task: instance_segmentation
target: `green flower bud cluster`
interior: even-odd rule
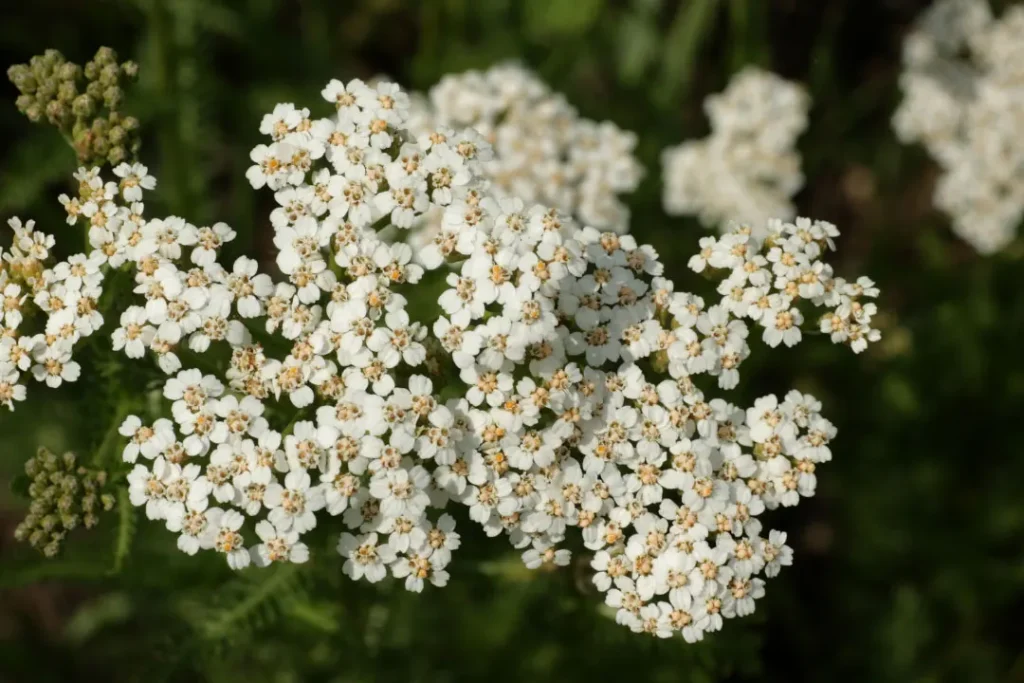
[[[115,497],[105,490],[107,479],[106,472],[90,470],[76,464],[76,454],[69,452],[59,456],[44,448],[40,448],[37,454],[26,462],[25,471],[29,479],[28,492],[31,499],[29,511],[24,520],[15,528],[15,537],[20,541],[25,541],[48,557],[56,556],[67,533],[78,527],[93,528],[98,522],[98,513],[112,509],[115,503]]]
[[[74,147],[80,163],[87,166],[99,166],[105,162],[114,165],[136,157],[140,144],[139,121],[133,117],[124,115],[119,111],[124,98],[123,86],[137,76],[138,66],[131,60],[118,64],[116,52],[103,46],[84,67],[66,60],[60,52],[52,49],[32,58],[28,64],[13,65],[8,71],[8,77],[21,93],[16,102],[18,109],[34,122],[45,121],[58,128]]]

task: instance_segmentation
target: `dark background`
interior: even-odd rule
[[[197,224],[225,219],[240,233],[233,251],[269,255],[269,193],[252,191],[244,177],[261,115],[281,100],[315,108],[326,80],[387,74],[411,89],[425,90],[444,74],[519,58],[593,120],[609,119],[638,133],[646,178],[629,200],[633,234],[657,247],[679,289],[692,283],[684,264],[704,232],[695,220],[666,217],[660,206],[660,149],[708,132],[700,103],[744,64],[756,63],[806,85],[813,98],[809,130],[798,141],[808,182],[796,199],[801,214],[835,222],[843,232],[835,265],[839,275],[868,274],[879,282],[882,341],[861,357],[814,339],[792,350],[755,348],[734,402],[795,387],[816,394],[839,429],[832,464],[820,470],[818,495],[796,509],[765,515],[769,525],[788,531],[796,562],[770,583],[756,613],[695,645],[636,636],[609,620],[588,580],[583,556],[564,571],[529,573],[508,546],[478,538],[467,525],[448,588],[408,596],[396,582],[377,588],[345,580],[326,540],[308,565],[232,575],[217,557],[188,558],[175,550],[173,536],[128,510],[107,515],[96,530],[73,537],[61,559],[45,561],[10,536],[26,505],[6,487],[38,445],[87,454],[101,445],[114,415],[111,392],[134,390],[132,376],[84,362],[84,381],[54,392],[30,385],[30,399],[13,415],[0,413],[0,681],[349,681],[607,680],[680,681],[1024,681],[1021,611],[1024,606],[1024,354],[1023,241],[985,259],[957,239],[930,203],[937,170],[922,149],[900,146],[889,125],[899,94],[900,42],[925,0],[482,0],[222,1],[2,0],[0,11],[0,65],[21,62],[51,46],[81,64],[102,44],[140,62],[141,75],[124,108],[144,123],[143,159],[160,183],[147,199],[148,215],[176,213]],[[0,85],[0,218],[16,214],[77,245],[55,196],[68,188],[75,158],[55,130],[31,124],[14,109],[15,89]]]

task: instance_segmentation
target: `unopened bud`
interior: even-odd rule
[[[35,101],[32,104],[23,110],[23,112],[30,121],[37,123],[43,119],[43,109]]]
[[[57,94],[57,99],[63,103],[71,104],[78,94],[74,81],[63,81],[58,85]]]
[[[37,82],[34,77],[31,70],[27,65],[19,64],[10,67],[7,72],[8,79],[12,82],[21,93],[30,94],[36,90],[37,86]]]
[[[110,145],[106,137],[94,137],[92,144],[92,149],[95,155],[99,157],[105,157],[108,153],[110,149]]]
[[[39,524],[39,528],[43,531],[48,533],[54,530],[59,522],[58,516],[50,514],[41,518]]]
[[[117,60],[117,54],[112,48],[105,46],[101,46],[97,51],[93,59],[97,63],[101,66],[105,66],[109,64],[116,64]]]
[[[91,97],[98,102],[103,99],[103,93],[105,89],[104,85],[98,81],[92,80],[86,86],[86,93]]]
[[[66,62],[57,70],[57,76],[60,80],[73,83],[75,81],[81,76],[82,68],[78,65],[70,62]]]
[[[89,118],[95,112],[95,100],[88,94],[83,94],[76,97],[72,105],[72,111],[77,118]]]
[[[116,86],[119,80],[120,71],[117,64],[108,64],[103,67],[100,72],[97,80],[106,87]]]
[[[28,477],[33,478],[41,471],[41,469],[36,458],[33,456],[28,459],[25,463],[25,472]]]
[[[107,155],[107,160],[111,165],[115,166],[121,163],[127,159],[127,152],[124,146],[120,145],[116,145],[111,147]]]
[[[123,91],[115,85],[113,85],[105,89],[103,99],[107,108],[113,111],[117,110],[122,102],[123,98]]]
[[[67,122],[69,118],[69,111],[67,106],[61,100],[56,99],[50,101],[46,107],[46,117],[49,122],[59,128],[63,127]]]

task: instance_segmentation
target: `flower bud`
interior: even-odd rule
[[[105,87],[103,84],[98,81],[92,80],[86,86],[86,93],[95,100],[99,101],[103,99],[103,94]]]
[[[123,91],[115,85],[112,85],[105,90],[103,96],[104,103],[107,108],[113,111],[117,110],[122,102],[123,98]]]
[[[107,138],[105,137],[94,137],[92,141],[92,152],[98,157],[106,157],[106,156],[110,149],[110,144]]]
[[[116,64],[117,60],[117,54],[112,48],[105,46],[101,46],[97,51],[93,59],[98,65],[103,66],[110,64]]]
[[[76,97],[72,105],[72,110],[75,116],[79,118],[89,118],[95,111],[95,100],[88,94],[83,94]]]
[[[57,98],[60,102],[70,104],[77,96],[77,90],[74,81],[63,81],[58,85],[57,94]]]
[[[56,97],[57,86],[55,81],[48,78],[40,83],[35,93],[37,101],[42,103],[50,101]]]
[[[44,470],[51,473],[56,471],[58,467],[58,459],[56,455],[49,451],[42,448],[37,455],[40,457]]]
[[[118,66],[115,64],[108,64],[101,69],[97,81],[107,87],[114,87],[118,84],[120,72]]]
[[[35,106],[36,100],[34,96],[27,94],[21,94],[16,100],[16,107],[20,112],[25,113],[32,107]]]
[[[75,504],[75,500],[73,496],[69,494],[65,494],[60,497],[57,502],[57,510],[62,513],[65,513],[71,510]]]
[[[21,93],[30,94],[34,92],[37,87],[37,83],[31,71],[27,65],[19,64],[10,67],[7,72],[8,79],[14,84]]]
[[[108,163],[114,166],[119,164],[127,159],[127,152],[124,146],[120,145],[113,145],[110,149],[106,156]]]
[[[138,65],[135,61],[128,60],[121,65],[122,72],[129,80],[135,80],[137,77],[139,69]]]
[[[49,122],[59,128],[63,127],[67,122],[70,116],[70,113],[67,106],[59,100],[51,100],[46,107],[46,117]]]
[[[57,77],[61,80],[67,82],[74,83],[81,75],[82,70],[80,66],[70,62],[65,62],[57,71]]]
[[[44,51],[42,58],[51,70],[51,71],[63,64],[66,60],[60,51],[51,48]]]
[[[50,514],[40,518],[39,528],[46,533],[51,532],[59,523],[59,519],[56,515]]]
[[[110,128],[107,135],[109,142],[113,145],[120,145],[126,140],[127,135],[123,128],[115,125]]]
[[[36,103],[34,102],[24,110],[24,113],[28,119],[34,123],[40,122],[43,118],[43,109]]]

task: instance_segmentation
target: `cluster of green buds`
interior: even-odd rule
[[[46,121],[55,126],[71,143],[82,165],[97,166],[105,162],[113,165],[136,158],[140,144],[139,121],[133,117],[124,115],[119,111],[124,98],[124,85],[137,76],[138,66],[130,60],[119,64],[114,50],[103,46],[84,67],[68,61],[59,51],[49,50],[32,58],[29,63],[9,67],[8,77],[21,93],[17,100],[18,109],[34,122]]]
[[[15,530],[15,537],[20,541],[25,541],[48,557],[56,556],[67,533],[80,526],[91,528],[97,524],[99,512],[111,510],[115,503],[114,495],[104,490],[108,480],[105,472],[90,470],[77,464],[75,453],[68,452],[60,457],[43,447],[25,463],[25,472],[29,479],[28,490],[31,502],[28,514]]]

